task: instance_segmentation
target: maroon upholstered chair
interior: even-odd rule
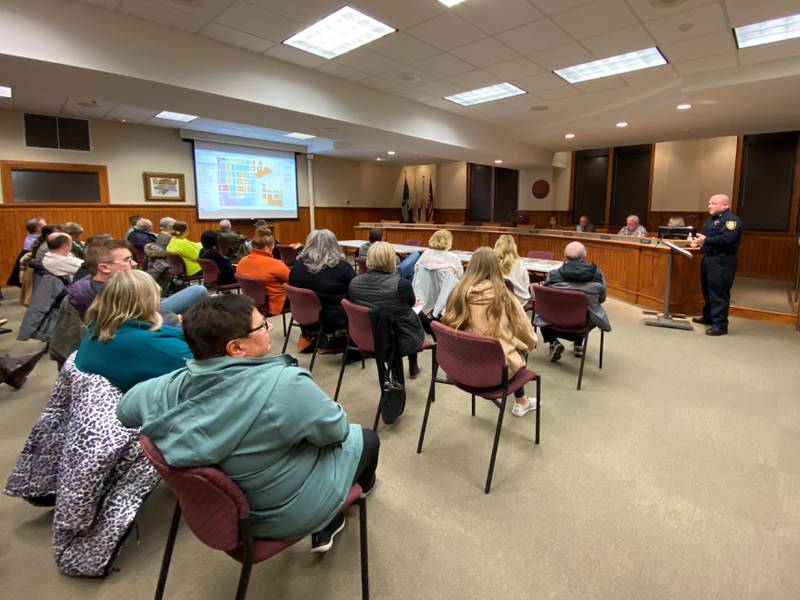
[[[357,270],[358,274],[362,274],[367,272],[368,270],[366,258],[356,256],[356,260]]]
[[[525,368],[521,369],[509,380],[503,349],[498,340],[492,337],[456,330],[434,320],[431,324],[436,342],[430,387],[416,453],[421,453],[431,406],[435,399],[435,387],[436,383],[453,385],[472,395],[472,415],[475,416],[475,397],[479,396],[492,402],[499,410],[494,440],[485,487],[485,494],[490,492],[494,468],[508,396],[531,381],[536,381],[535,444],[539,444],[541,404],[541,380],[539,375]],[[439,365],[443,368],[447,377],[443,379],[437,377]]]
[[[241,489],[219,469],[211,467],[176,469],[167,464],[161,452],[146,436],[140,436],[139,441],[144,453],[176,496],[177,500],[168,536],[154,600],[162,600],[181,516],[198,539],[208,546],[224,552],[242,564],[236,596],[236,600],[243,600],[246,596],[252,565],[265,561],[293,545],[300,540],[283,540],[256,538],[252,536],[247,499]],[[354,504],[359,505],[361,560],[362,598],[369,599],[367,529],[366,498],[360,485],[354,484],[343,506],[342,512]]]
[[[233,291],[240,290],[240,284],[221,284],[219,280],[219,268],[215,262],[209,259],[205,259],[199,258],[198,261],[202,269],[203,283],[208,290],[219,292]]]
[[[527,258],[535,259],[554,260],[555,256],[553,252],[545,251],[529,251],[527,254]]]
[[[265,317],[277,316],[269,312],[269,294],[263,282],[255,278],[244,276],[237,273],[235,277],[242,292],[252,299],[257,310],[262,313]],[[290,311],[285,305],[281,314],[283,322],[283,332],[286,337],[287,335],[286,314]]]
[[[410,239],[404,242],[405,245],[412,246],[418,246],[418,247],[422,245],[422,240]]]
[[[219,235],[217,243],[218,247],[218,251],[224,256],[229,256],[230,250],[230,239],[220,236]]]
[[[297,249],[291,245],[285,244],[278,244],[277,247],[280,253],[281,260],[288,266],[291,267],[296,261],[297,253]]]
[[[181,282],[189,284],[202,282],[203,278],[202,272],[189,276],[186,272],[185,264],[183,258],[178,254],[167,252],[167,258],[174,278]]]
[[[319,326],[314,345],[309,371],[313,370],[320,340],[324,330],[324,315],[320,300],[313,291],[284,284],[290,304],[291,316],[289,327],[282,351],[285,354],[293,325],[308,327]]]
[[[532,285],[531,290],[535,294],[536,312],[543,320],[549,323],[548,328],[560,332],[579,335],[583,336],[583,350],[577,384],[577,390],[581,389],[583,371],[586,356],[588,352],[588,341],[589,333],[594,327],[589,320],[588,311],[588,301],[585,293],[581,291],[556,288],[550,286]],[[599,363],[599,368],[602,370],[604,342],[604,332],[601,328]]]
[[[372,325],[369,315],[370,308],[353,303],[346,299],[342,299],[341,304],[348,318],[348,342],[344,352],[334,398],[337,402],[340,390],[349,352],[359,352],[362,357],[362,370],[364,367],[364,355],[372,355],[375,351],[375,345]],[[377,430],[381,413],[381,404],[380,398],[373,426],[373,430]],[[423,344],[422,350],[431,349],[435,345],[426,339]],[[381,376],[379,372],[379,386],[382,385]],[[382,393],[378,396],[382,399]]]

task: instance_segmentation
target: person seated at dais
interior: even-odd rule
[[[632,214],[627,217],[626,222],[626,226],[619,231],[618,235],[633,237],[645,237],[647,233],[646,229],[641,225],[638,216]]]
[[[116,411],[121,422],[128,427],[138,427],[159,448],[168,464],[177,468],[215,465],[242,488],[250,508],[249,517],[254,537],[299,539],[312,534],[312,552],[324,552],[331,548],[334,536],[344,527],[344,518],[340,511],[353,483],[358,482],[367,493],[374,486],[380,440],[375,432],[349,423],[345,411],[314,383],[309,372],[288,355],[266,356],[270,349],[269,325],[247,296],[232,294],[208,298],[186,313],[183,330],[195,357],[184,368],[136,386],[123,397]]]
[[[576,227],[576,232],[594,232],[595,230],[594,226],[587,215],[582,215],[579,217],[579,221]]]

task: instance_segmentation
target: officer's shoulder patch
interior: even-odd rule
[[[731,231],[735,230],[737,226],[737,222],[734,220],[729,220],[725,222],[725,226],[727,230]]]

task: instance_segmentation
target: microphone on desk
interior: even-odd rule
[[[516,216],[511,213],[507,213],[507,217],[512,226],[515,227],[518,225],[518,220]]]

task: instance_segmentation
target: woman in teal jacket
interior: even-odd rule
[[[78,349],[75,361],[76,367],[82,371],[101,375],[125,392],[140,382],[171,372],[184,366],[186,360],[193,357],[180,327],[163,325],[163,318],[159,312],[160,290],[152,277],[143,271],[128,270],[116,273],[107,281],[87,312],[86,318],[90,325]]]

